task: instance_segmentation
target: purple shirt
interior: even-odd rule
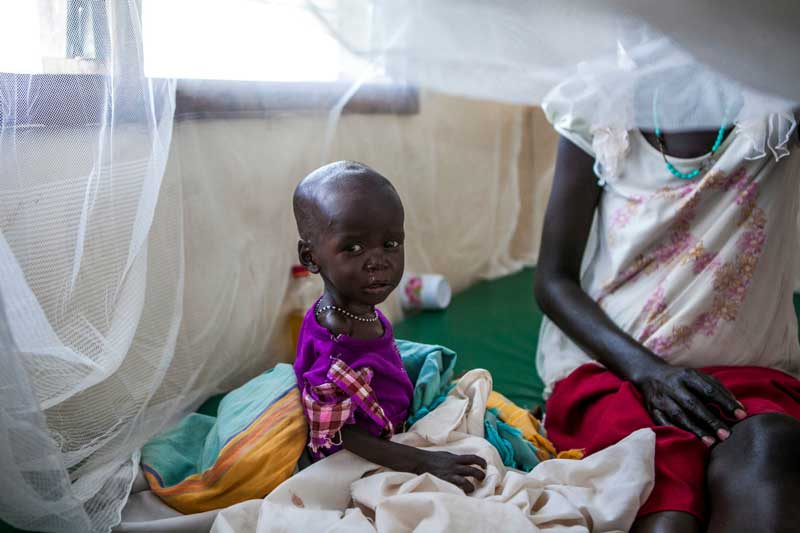
[[[374,339],[358,339],[342,334],[336,337],[329,331],[318,323],[315,316],[315,304],[306,314],[299,333],[297,353],[294,368],[301,393],[308,386],[318,386],[328,381],[327,374],[334,358],[340,359],[355,371],[366,366],[373,370],[371,385],[378,402],[397,432],[401,430],[406,419],[413,394],[413,386],[403,366],[401,357],[395,343],[391,325],[384,315],[376,309],[377,314],[385,332],[382,336]],[[383,428],[358,409],[355,416],[355,423],[373,435],[379,436]]]

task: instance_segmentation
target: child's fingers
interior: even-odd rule
[[[484,471],[470,466],[457,466],[454,471],[459,475],[466,477],[472,477],[478,480],[482,481],[486,475]]]
[[[486,468],[487,464],[485,460],[481,457],[476,455],[459,455],[457,461],[458,463],[463,464],[471,464],[478,465],[482,468]]]
[[[474,490],[474,486],[467,479],[462,476],[458,475],[454,475],[447,480],[462,489],[466,494],[471,494]]]

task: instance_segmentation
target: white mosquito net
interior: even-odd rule
[[[787,0],[752,9],[748,2],[726,2],[723,10],[690,2],[621,2],[600,7],[597,2],[283,0],[11,0],[0,5],[5,24],[0,36],[0,370],[0,519],[16,527],[41,531],[109,531],[118,521],[136,472],[140,445],[213,393],[230,389],[281,360],[292,359],[280,328],[296,236],[290,209],[291,188],[306,172],[333,159],[360,159],[391,177],[407,204],[408,269],[446,273],[457,291],[477,279],[495,277],[534,263],[555,138],[536,107],[545,101],[576,114],[592,128],[653,128],[656,115],[663,129],[706,129],[773,116],[770,138],[754,139],[762,153],[779,156],[795,125],[791,111],[800,94],[796,68],[798,9]]]

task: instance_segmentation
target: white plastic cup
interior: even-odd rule
[[[420,274],[405,272],[399,286],[401,307],[406,310],[441,310],[447,308],[451,300],[452,293],[449,283],[443,275],[437,274]]]

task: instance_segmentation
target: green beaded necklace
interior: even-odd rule
[[[657,105],[658,91],[656,91],[653,98],[653,120],[656,139],[667,169],[677,178],[689,180],[694,178],[699,175],[704,165],[685,173],[678,170],[673,164],[668,161],[665,151],[663,135],[658,125],[657,116]],[[715,141],[707,157],[711,158],[719,148],[724,137],[726,125],[724,120],[720,127]],[[708,163],[708,160],[703,163]]]

